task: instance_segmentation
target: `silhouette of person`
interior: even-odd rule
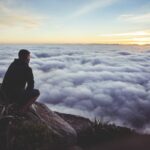
[[[40,94],[39,90],[35,89],[34,88],[34,79],[31,67],[29,67],[30,56],[30,52],[29,51],[25,49],[21,49],[18,54],[18,59],[14,59],[14,60],[10,65],[4,77],[2,84],[2,89],[5,93],[7,96],[9,100],[9,103],[16,104],[19,106],[19,111],[26,112],[29,107],[37,98]]]

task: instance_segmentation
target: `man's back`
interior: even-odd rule
[[[18,54],[18,59],[15,59],[13,63],[12,62],[8,69],[3,80],[2,87],[1,86],[2,92],[4,92],[7,97],[6,99],[7,103],[12,103],[17,105],[18,107],[18,111],[21,112],[26,112],[30,106],[31,105],[32,105],[40,94],[39,90],[35,89],[34,88],[34,80],[32,70],[29,66],[30,58],[30,53],[29,51],[25,49],[21,49]],[[27,87],[26,85],[27,83]]]
[[[34,82],[33,77],[32,70],[28,65],[28,64],[18,59],[15,59],[14,61],[9,67],[5,75],[2,85],[2,89],[6,92],[9,97],[15,97],[17,95],[21,94],[22,91],[25,90],[26,82],[27,84],[27,90],[32,90],[34,87]]]

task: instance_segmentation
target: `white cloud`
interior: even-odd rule
[[[25,10],[22,10],[18,8],[12,7],[11,8],[12,4],[12,1],[1,1],[0,4],[0,26],[3,27],[9,27],[7,26],[15,27],[19,27],[17,26],[32,28],[38,27],[41,23],[41,20],[44,18],[41,16],[36,15],[31,12],[30,13]],[[14,0],[13,2],[15,2]]]
[[[120,16],[119,15],[119,19],[126,21],[129,21],[135,23],[133,22],[138,23],[138,22],[141,23],[150,23],[150,13],[147,13],[143,14],[124,14]]]
[[[134,32],[130,32],[122,33],[108,34],[101,34],[97,36],[108,37],[123,37],[128,36],[126,37],[131,36],[150,36],[150,33],[145,31],[138,31]]]
[[[126,41],[128,43],[132,44],[136,44],[141,45],[150,44],[150,31],[148,30],[144,30],[146,31],[142,31],[126,32],[122,33],[104,34],[100,34],[97,36],[106,40],[107,39],[110,43],[110,41],[112,42],[116,42],[116,41],[120,42],[124,42]]]
[[[116,1],[118,0],[107,0],[103,1],[97,0],[92,0],[92,1],[85,5],[84,5],[79,9],[75,12],[74,13],[72,16],[73,17],[77,17],[82,16],[97,9],[103,8],[108,6],[112,4]]]
[[[32,54],[31,64],[35,77],[36,88],[40,88],[41,95],[38,100],[49,104],[50,108],[62,112],[78,114],[88,117],[95,118],[102,118],[105,120],[123,125],[130,126],[141,129],[146,128],[144,127],[150,128],[149,124],[150,108],[150,47],[127,46],[93,45],[61,45],[39,46],[41,45],[33,46],[22,46],[24,45],[16,46],[4,46],[0,46],[0,56],[2,56],[0,60],[0,76],[2,79],[8,65],[17,54],[18,49],[25,48],[29,49]]]

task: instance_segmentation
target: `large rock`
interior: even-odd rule
[[[66,114],[55,112],[60,116],[66,121],[76,130],[77,134],[77,143],[80,145],[85,145],[83,144],[87,145],[88,142],[89,144],[92,139],[91,138],[94,133],[95,132],[93,126],[94,128],[94,123],[88,119],[83,117],[69,114]]]
[[[28,112],[29,117],[31,112],[35,114],[37,116],[38,116],[41,121],[47,125],[49,129],[53,131],[53,132],[57,134],[69,144],[71,144],[75,142],[77,135],[75,129],[68,123],[62,118],[54,112],[52,111],[44,104],[36,102],[37,103],[32,104],[32,108],[31,106],[29,113]],[[31,118],[32,120],[32,117]]]
[[[0,150],[7,150],[5,149],[12,150],[51,150],[63,148],[73,145],[75,145],[77,140],[77,135],[75,129],[68,123],[58,115],[52,111],[44,104],[42,104],[37,102],[33,104],[32,105],[27,113],[21,116],[12,116],[11,114],[6,116],[1,117],[0,122],[0,142]],[[2,108],[0,108],[0,113],[2,110]]]
[[[76,131],[78,135],[80,135],[85,132],[91,130],[92,126],[93,126],[93,122],[91,121],[87,118],[82,117],[80,116],[69,114],[67,114],[56,112],[57,114],[72,126]]]

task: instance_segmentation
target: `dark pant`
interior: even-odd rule
[[[34,103],[40,94],[39,90],[35,89],[31,90],[26,91],[26,90],[22,93],[22,97],[23,97],[22,101],[19,101],[19,109],[21,112],[25,112],[30,106],[31,105]]]
[[[38,97],[40,94],[39,90],[35,89],[31,90],[24,90],[21,95],[23,95],[21,97],[23,98],[20,98],[19,103],[19,104],[24,105],[25,104],[31,99],[35,97]]]
[[[5,91],[6,94],[8,99],[8,104],[16,104],[18,107],[20,111],[26,111],[30,106],[31,105],[34,103],[40,94],[39,90],[35,89],[31,89],[33,90],[21,90],[23,91],[13,90]]]

